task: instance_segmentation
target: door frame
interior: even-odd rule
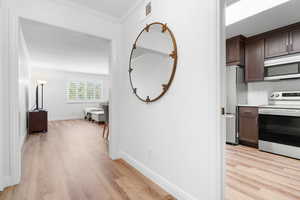
[[[8,64],[7,75],[8,73],[8,88],[7,86],[8,94],[8,112],[7,114],[9,123],[5,132],[9,135],[9,141],[6,142],[9,144],[9,155],[10,176],[5,176],[5,180],[0,181],[0,189],[20,183],[21,177],[22,144],[19,135],[20,131],[19,124],[20,126],[19,111],[19,66],[18,62],[19,54],[19,42],[18,38],[20,33],[20,19],[27,19],[47,24],[90,35],[106,39],[110,41],[109,73],[111,90],[109,95],[110,99],[110,122],[109,126],[110,132],[109,154],[110,158],[114,160],[119,158],[118,145],[118,130],[113,124],[117,124],[118,118],[117,104],[118,106],[117,96],[118,94],[116,90],[118,87],[117,75],[119,58],[117,57],[120,44],[120,35],[114,35],[109,38],[105,35],[101,33],[97,34],[82,30],[70,29],[50,21],[44,21],[39,19],[35,19],[34,16],[26,16],[26,14],[21,14],[16,11],[16,9],[11,9],[8,2],[8,5],[3,8],[5,11],[6,22],[7,34],[9,38],[5,48],[8,50],[8,56],[3,60],[6,60]],[[3,170],[0,169],[0,177]]]
[[[218,0],[217,3],[218,12],[217,13],[217,48],[218,52],[217,62],[217,72],[218,78],[217,76],[218,84],[217,93],[218,105],[221,105],[216,109],[219,109],[217,114],[219,131],[217,147],[217,154],[218,156],[216,165],[220,167],[217,171],[217,176],[216,181],[219,177],[219,181],[220,182],[216,183],[217,189],[220,193],[220,196],[217,196],[216,199],[225,199],[226,175],[225,151],[226,145],[225,147],[226,139],[226,119],[222,112],[222,108],[226,108],[226,25],[225,27],[226,1],[224,0]]]

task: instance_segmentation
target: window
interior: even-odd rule
[[[67,98],[69,102],[98,102],[101,100],[103,92],[103,86],[102,82],[90,81],[71,81],[68,83],[67,90]]]

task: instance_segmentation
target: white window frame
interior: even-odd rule
[[[101,103],[103,100],[104,94],[104,90],[103,81],[87,80],[71,80],[73,81],[68,81],[65,94],[66,95],[67,103]],[[76,91],[78,91],[78,88],[77,88],[80,83],[84,83],[84,91],[85,95],[84,99],[80,99],[78,98],[78,94],[76,94],[76,100],[70,99],[70,87],[71,83],[75,83],[77,84]],[[94,88],[95,87],[98,85],[100,85],[100,99],[95,99],[95,88],[94,91],[94,98],[91,100],[87,99],[87,85],[90,83],[94,84]]]

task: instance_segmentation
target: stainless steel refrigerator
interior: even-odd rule
[[[247,89],[248,91],[247,85],[244,80],[244,69],[238,66],[227,66],[226,69],[226,97],[227,95],[226,104],[226,110],[226,142],[232,144],[238,144],[238,105],[243,104],[247,104]]]

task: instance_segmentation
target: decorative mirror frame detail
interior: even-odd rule
[[[160,99],[167,92],[171,85],[175,76],[177,66],[178,58],[177,49],[177,45],[175,37],[173,33],[166,24],[164,24],[159,22],[155,22],[148,25],[140,32],[133,45],[131,52],[129,64],[129,71],[128,69],[129,74],[130,82],[133,93],[135,94],[138,99],[146,103],[149,103],[154,102]],[[132,67],[132,59],[133,53],[137,46],[136,45],[141,35],[145,32],[149,32],[151,26],[155,25],[161,25],[162,29],[162,33],[166,33],[167,32],[171,37],[173,45],[173,51],[168,55],[174,60],[173,62],[173,66],[172,73],[168,82],[169,83],[162,83],[162,91],[159,96],[156,97],[152,99],[151,100],[149,96],[148,95],[146,99],[144,99],[137,94],[137,90],[138,89],[133,86],[132,78],[131,74],[134,69]]]

